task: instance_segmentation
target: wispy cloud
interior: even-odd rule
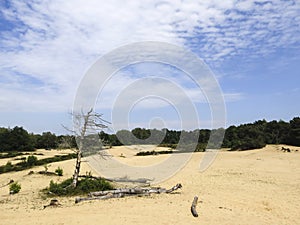
[[[238,56],[249,58],[268,54],[278,48],[296,46],[300,41],[300,1],[256,1],[252,0],[242,1],[150,1],[102,1],[92,0],[87,2],[82,0],[64,1],[22,1],[15,0],[0,4],[2,14],[0,18],[7,24],[7,28],[0,28],[0,70],[1,110],[63,110],[67,107],[71,109],[73,97],[79,82],[88,67],[100,56],[116,47],[135,41],[155,40],[168,42],[186,47],[195,52],[207,62],[215,64],[229,57]],[[186,90],[193,99],[201,99],[199,90],[191,89]],[[225,100],[237,100],[241,98],[241,93],[225,94]]]

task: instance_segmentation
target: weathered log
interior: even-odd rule
[[[119,189],[105,191],[91,192],[90,192],[88,196],[93,197],[101,196],[105,196],[111,194],[121,194],[119,193],[128,194],[140,194],[146,191],[142,190],[144,189],[138,188],[121,188]]]
[[[170,193],[182,187],[183,186],[179,183],[170,189],[166,190],[165,188],[142,188],[138,187],[134,188],[123,188],[112,190],[105,191],[91,192],[89,194],[90,197],[97,196],[104,196],[111,193],[111,194],[115,194],[122,193],[131,195],[138,194],[157,193],[155,194],[164,193]]]
[[[193,200],[191,208],[191,212],[194,217],[198,217],[198,214],[196,210],[197,200],[198,202],[198,198],[196,195]]]
[[[108,193],[108,194],[103,196],[97,197],[89,197],[83,198],[85,197],[79,197],[75,198],[75,203],[78,203],[82,201],[98,200],[101,200],[113,198],[121,198],[125,196],[125,194],[123,193],[118,193],[112,194],[114,193]]]
[[[90,197],[83,198],[79,197],[75,199],[75,203],[78,203],[82,201],[97,200],[102,200],[112,198],[119,198],[127,196],[135,196],[133,195],[140,196],[147,196],[151,194],[152,193],[158,194],[163,193],[170,193],[182,187],[183,186],[179,183],[170,189],[160,188],[161,187],[155,188],[142,188],[138,187],[134,188],[123,188],[112,190],[106,191],[90,192],[88,196]]]

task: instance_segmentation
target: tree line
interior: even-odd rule
[[[30,133],[22,127],[17,126],[13,128],[0,128],[0,152],[5,152],[28,151],[33,151],[36,149],[47,149],[68,148],[72,148],[76,147],[75,137],[70,135],[60,135],[58,136],[53,133],[49,132],[44,132],[41,134],[36,134]]]
[[[104,145],[115,146],[126,144],[155,144],[159,143],[164,146],[176,147],[182,135],[187,134],[191,136],[195,136],[199,134],[198,141],[198,146],[203,150],[205,149],[211,134],[217,135],[225,132],[222,147],[234,150],[243,150],[261,148],[268,144],[284,144],[300,146],[300,117],[296,117],[287,122],[281,120],[277,121],[275,120],[268,122],[265,120],[259,120],[252,123],[243,124],[238,126],[231,126],[226,129],[220,128],[216,130],[202,129],[191,131],[181,131],[165,129],[159,130],[154,129],[136,128],[130,131],[126,130],[121,130],[114,134],[109,134],[101,131],[98,135]],[[0,128],[0,152],[23,151],[32,151],[41,148],[49,149],[66,148],[76,148],[76,143],[75,137],[71,135],[56,135],[50,132],[46,132],[39,134],[28,133],[23,127],[17,127],[11,128]],[[189,146],[188,140],[184,140],[183,143]],[[91,137],[90,140],[92,140],[96,137]]]

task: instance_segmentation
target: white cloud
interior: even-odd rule
[[[2,110],[19,110],[38,109],[49,110],[71,108],[78,83],[88,67],[100,56],[116,47],[135,41],[153,40],[164,41],[185,46],[196,52],[208,62],[217,62],[227,57],[246,53],[249,58],[267,54],[278,48],[292,45],[300,41],[299,23],[300,19],[300,6],[299,2],[277,0],[268,2],[250,0],[244,1],[178,1],[116,1],[79,0],[67,1],[11,1],[11,8],[1,10],[7,21],[14,23],[13,29],[1,31],[0,73],[1,101]],[[15,79],[10,80],[2,78],[16,75],[29,76],[39,84],[25,82],[21,80]],[[200,99],[198,91],[191,89],[187,92],[195,99]],[[239,99],[240,93],[231,93],[225,99]],[[129,78],[120,82],[131,82]]]

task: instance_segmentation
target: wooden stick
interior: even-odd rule
[[[198,202],[198,198],[199,197],[195,196],[191,207],[191,212],[194,217],[198,217],[198,214],[196,210],[197,200]]]

